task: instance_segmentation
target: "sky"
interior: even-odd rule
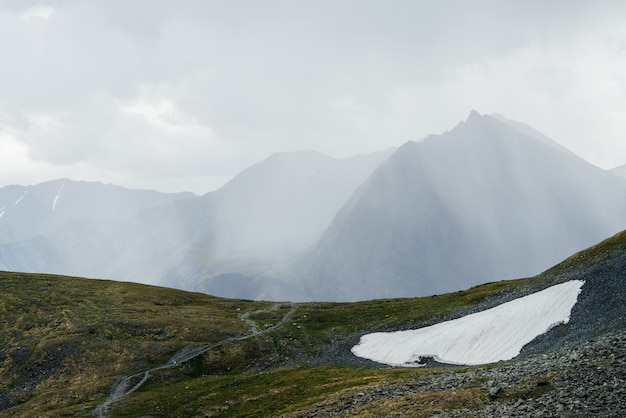
[[[483,114],[495,112],[529,124],[592,163],[607,169],[626,163],[626,4],[622,1],[382,0],[249,1],[175,0],[76,0],[58,1],[0,0],[0,186],[11,184],[27,185],[58,178],[106,182],[134,188],[203,193],[216,189],[239,172],[276,152],[316,150],[338,158],[380,150],[451,129],[474,109]]]

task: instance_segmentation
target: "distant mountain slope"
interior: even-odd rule
[[[163,269],[158,284],[196,290],[223,296],[243,298],[257,298],[261,295],[270,295],[266,287],[272,285],[258,278],[269,270],[283,264],[286,259],[313,245],[351,195],[395,149],[340,159],[334,158],[312,151],[275,154],[237,175],[222,188],[201,198],[185,209],[190,215],[184,213],[179,217],[184,228],[194,233],[195,238],[171,269]]]
[[[609,171],[618,175],[624,178],[626,178],[626,163],[625,165],[619,166],[614,168],[610,170]]]
[[[253,280],[268,269],[274,259],[298,252],[313,244],[353,192],[393,150],[340,159],[313,152],[301,152],[276,154],[242,172],[221,189],[203,196],[143,210],[132,216],[74,220],[52,231],[21,242],[0,245],[0,268],[17,271],[42,272],[111,278],[198,290],[221,295],[253,298],[264,292],[264,288],[252,285]],[[100,196],[91,200],[103,201]],[[61,198],[57,204],[60,210]]]
[[[275,154],[239,174],[231,181],[212,195],[216,214],[217,238],[221,253],[230,256],[274,256],[301,250],[315,241],[354,191],[395,149],[342,159],[332,158],[326,155],[311,151]]]
[[[146,190],[131,190],[116,186],[93,182],[83,182],[61,179],[30,186],[7,186],[0,188],[0,244],[20,241],[49,233],[70,221],[84,218],[94,220],[120,220],[128,218],[142,209],[170,203],[176,200],[194,197],[193,193],[163,193]]]
[[[304,300],[358,300],[385,297],[426,295],[448,292],[499,278],[521,277],[537,273],[570,254],[626,227],[626,184],[616,177],[590,164],[543,137],[515,128],[516,123],[506,123],[473,111],[468,119],[449,132],[403,145],[378,169],[341,210],[316,246],[298,265],[305,289]]]
[[[551,139],[542,133],[538,131],[529,125],[525,123],[512,120],[508,119],[502,115],[497,113],[493,113],[489,115],[489,116],[527,135],[541,142],[546,145],[569,155],[577,157],[577,155],[572,152]]]
[[[198,197],[179,200],[183,195],[134,194],[126,200],[124,189],[98,184],[56,181],[28,188],[10,187],[0,189],[0,269],[100,277],[162,285],[230,297],[273,300],[359,300],[386,297],[425,295],[462,289],[486,281],[532,275],[572,253],[626,226],[626,181],[588,163],[525,124],[473,112],[468,119],[449,132],[391,150],[339,160],[314,152],[278,153],[242,172],[220,190]]]

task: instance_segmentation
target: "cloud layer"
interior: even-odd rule
[[[452,128],[474,107],[483,113],[496,112],[527,122],[590,161],[606,168],[626,162],[626,31],[626,9],[620,1],[579,2],[419,1],[231,1],[123,1],[92,2],[70,1],[5,2],[0,5],[0,21],[4,35],[0,41],[4,64],[0,68],[0,184],[27,183],[58,177],[108,181],[134,187],[207,192],[242,169],[276,151],[315,149],[338,157],[377,150]]]

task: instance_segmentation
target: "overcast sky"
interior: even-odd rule
[[[609,168],[626,163],[626,1],[550,1],[340,0],[276,1],[96,0],[56,1],[0,0],[0,184],[31,184],[57,178],[104,181],[134,188],[204,193],[218,187],[236,173],[276,152],[313,149],[338,157],[380,150],[452,128],[475,108],[481,113],[495,112],[529,124],[599,167]]]

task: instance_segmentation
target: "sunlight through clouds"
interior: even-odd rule
[[[29,8],[23,11],[20,15],[20,17],[26,20],[31,19],[41,19],[46,21],[49,20],[54,13],[55,9],[48,5],[41,5],[41,4]]]
[[[197,120],[182,113],[171,101],[164,99],[154,102],[141,98],[127,105],[122,105],[122,110],[127,113],[137,115],[144,119],[149,125],[156,129],[173,134],[190,134],[211,135],[210,129],[199,124]]]

